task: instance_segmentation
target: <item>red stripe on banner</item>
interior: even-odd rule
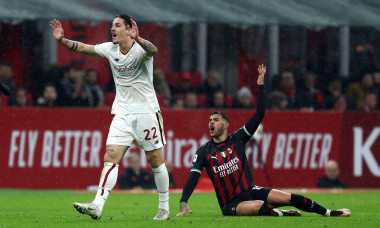
[[[109,174],[116,165],[117,164],[113,164],[111,168],[110,168],[106,174],[106,175],[102,184],[102,190],[101,197],[104,193],[104,187],[106,182],[108,178],[108,176]]]
[[[214,180],[215,184],[216,183],[218,190],[218,191],[220,194],[222,201],[223,204],[226,204],[226,197],[222,186],[220,182],[219,177],[217,173],[213,172]],[[210,167],[212,167],[216,164],[212,161],[211,154],[207,156],[207,158],[210,162]]]
[[[240,160],[237,164],[238,164],[239,170],[241,170],[242,174],[241,175],[241,180],[243,184],[244,188],[244,190],[247,190],[249,187],[249,185],[248,185],[244,169],[242,166],[242,164]],[[231,149],[233,152],[233,156],[235,157],[239,157],[237,158],[241,159],[238,155],[234,149],[234,144],[231,145]]]
[[[156,117],[158,122],[160,132],[161,140],[162,144],[164,145],[162,133],[162,129],[159,119],[158,113],[156,113]]]

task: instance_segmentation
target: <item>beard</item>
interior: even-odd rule
[[[221,128],[216,128],[215,127],[214,132],[212,135],[210,132],[210,136],[213,138],[219,138],[223,133],[223,129]]]

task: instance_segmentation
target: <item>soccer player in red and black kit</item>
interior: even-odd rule
[[[280,210],[275,208],[283,206],[293,206],[303,211],[316,213],[326,216],[350,216],[350,209],[329,210],[321,206],[314,201],[301,195],[293,194],[273,189],[256,186],[252,184],[252,176],[245,152],[245,145],[249,140],[258,127],[265,114],[265,98],[264,77],[266,70],[265,65],[260,65],[258,69],[259,74],[257,82],[259,89],[257,108],[256,112],[250,120],[241,128],[232,134],[228,134],[229,120],[227,116],[221,112],[212,112],[209,119],[209,128],[212,139],[198,149],[193,159],[193,165],[188,179],[183,190],[182,197],[180,201],[180,212],[176,216],[183,216],[188,212],[193,213],[186,204],[193,191],[197,183],[203,168],[206,168],[206,171],[213,184],[223,215],[240,216],[252,216],[256,215],[265,216],[301,216],[300,212],[296,210]]]

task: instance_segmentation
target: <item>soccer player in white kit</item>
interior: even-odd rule
[[[159,199],[159,208],[154,220],[164,220],[169,219],[169,179],[161,148],[165,143],[165,136],[163,130],[163,124],[160,109],[153,85],[153,56],[159,51],[152,43],[140,37],[137,24],[131,17],[125,14],[120,14],[114,18],[111,29],[112,41],[95,45],[86,44],[64,38],[64,32],[61,23],[55,19],[49,24],[53,31],[53,35],[57,42],[69,49],[82,54],[107,58],[110,64],[116,87],[116,94],[111,113],[115,115],[111,124],[106,144],[106,152],[104,156],[104,167],[101,173],[98,190],[95,199],[90,203],[74,203],[74,208],[80,213],[89,215],[94,219],[100,219],[103,207],[110,192],[115,185],[118,177],[118,164],[134,139],[139,148],[145,149],[147,159],[154,173]]]

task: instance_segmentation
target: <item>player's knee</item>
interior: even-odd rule
[[[236,209],[236,214],[239,216],[249,216],[258,215],[261,208],[264,203],[265,202],[258,200],[254,200],[256,201],[249,201],[243,202],[238,205]]]
[[[163,164],[164,162],[164,160],[161,151],[157,150],[153,150],[155,151],[147,151],[146,154],[147,161],[148,161],[152,168],[156,168]]]

